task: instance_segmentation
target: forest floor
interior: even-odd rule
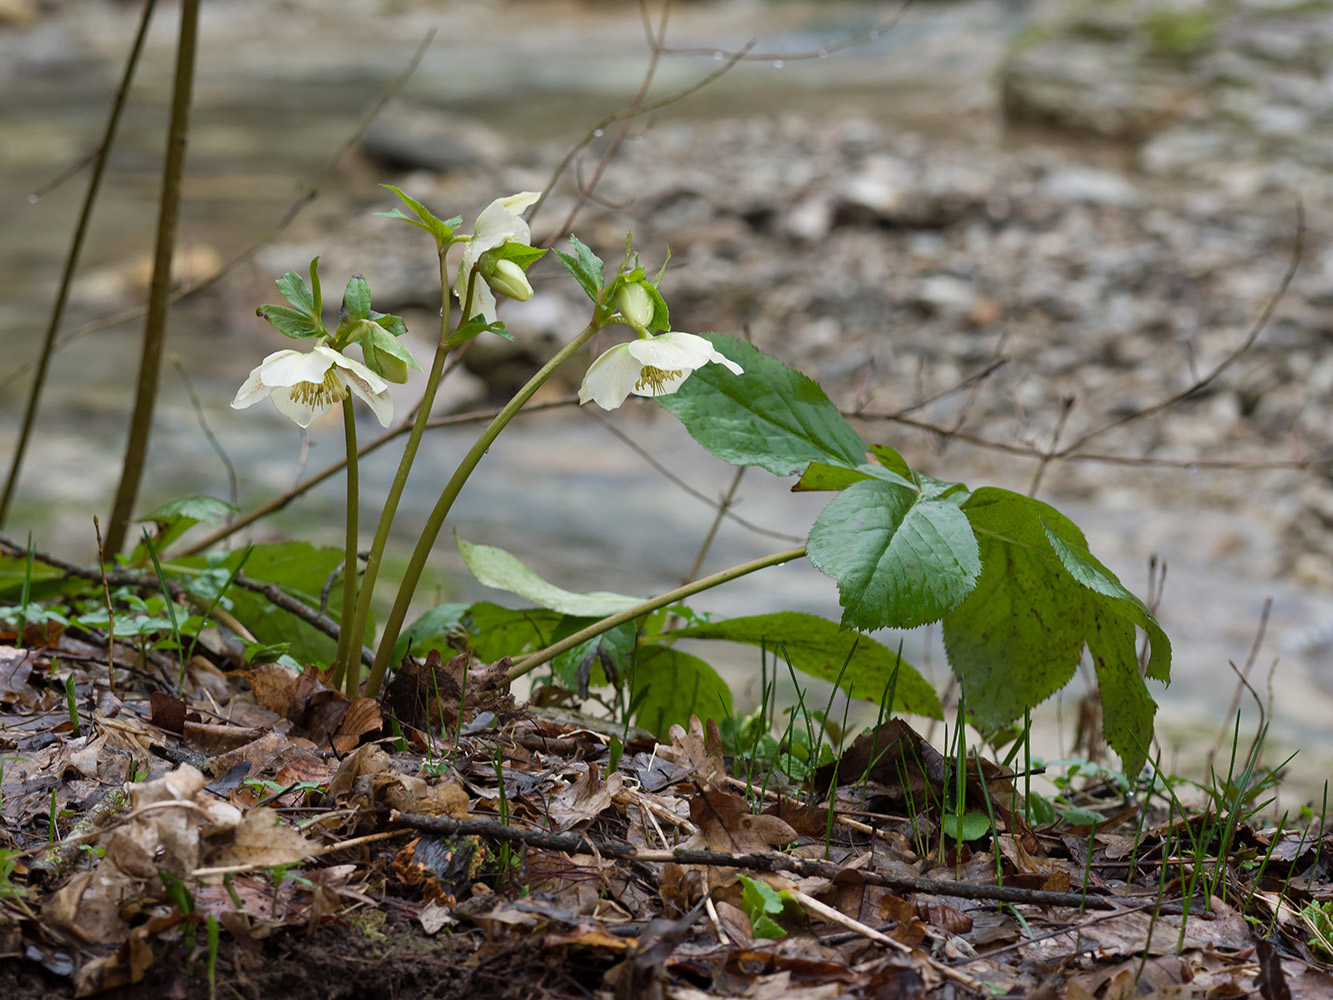
[[[1332,996],[1333,848],[1319,806],[1274,825],[1259,810],[1279,773],[1247,766],[1243,745],[1197,808],[1180,805],[1184,783],[1164,777],[1132,795],[1115,771],[1083,763],[1042,797],[1022,774],[971,752],[960,784],[955,749],[936,749],[901,718],[890,718],[808,768],[809,741],[791,732],[784,743],[755,736],[771,719],[692,723],[659,742],[638,730],[521,707],[470,654],[408,662],[381,699],[346,700],[320,672],[272,665],[235,669],[224,654],[197,652],[182,682],[169,661],[116,644],[109,660],[106,645],[30,628],[26,644],[0,647],[4,769],[0,805],[0,993],[9,998],[103,995],[121,997],[767,997],[1262,997],[1266,1000]]]

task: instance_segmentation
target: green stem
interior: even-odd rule
[[[364,645],[372,597],[390,532],[414,459],[427,426],[448,355],[454,347],[448,336],[451,312],[451,300],[446,261],[448,246],[439,247],[439,264],[442,289],[441,323],[439,341],[418,410],[396,474],[384,504],[362,578],[360,594],[351,619],[349,647],[359,651]],[[348,688],[349,697],[354,692]]]
[[[345,436],[345,451],[348,458],[346,473],[346,526],[342,605],[338,644],[333,679],[335,689],[345,679],[348,698],[356,697],[360,676],[360,642],[353,643],[354,631],[346,626],[353,618],[357,603],[357,584],[359,525],[359,474],[355,417],[350,394],[342,402]]]
[[[76,269],[126,100],[142,51],[157,0],[150,0],[144,7],[139,26],[96,154],[80,214],[66,259],[56,299],[44,337],[18,439],[0,501],[0,525],[5,521],[15,492],[45,383],[50,361],[55,349],[55,338],[63,318]]]
[[[697,580],[591,625],[542,650],[527,657],[511,667],[508,672],[508,680],[512,681],[593,637],[648,613],[670,605],[694,594],[720,585],[761,569],[787,562],[805,556],[807,547],[801,546],[757,559]]]
[[[366,694],[372,698],[377,694],[387,671],[390,659],[426,561],[447,515],[470,475],[499,434],[555,371],[604,325],[598,318],[591,323],[544,365],[517,393],[486,428],[455,470],[430,515],[413,552],[379,643],[374,663],[367,683]]]
[[[122,549],[142,478],[158,385],[171,284],[171,265],[179,215],[198,37],[199,0],[183,0],[179,28],[176,66],[157,232],[154,264],[134,408],[119,487],[108,524],[106,552],[112,556]]]

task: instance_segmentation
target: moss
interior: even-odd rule
[[[1182,11],[1159,7],[1148,15],[1144,23],[1152,55],[1179,61],[1187,61],[1211,49],[1218,28],[1218,16],[1216,11],[1210,8]]]

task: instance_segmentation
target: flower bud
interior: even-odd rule
[[[522,268],[513,261],[505,259],[490,261],[483,259],[481,274],[493,292],[520,301],[526,301],[532,297],[533,290]]]
[[[400,356],[403,349],[394,336],[376,325],[371,325],[368,334],[362,338],[361,344],[366,366],[389,382],[401,384],[408,380],[409,362]]]
[[[640,281],[621,286],[616,297],[616,307],[628,325],[638,330],[644,330],[653,319],[656,309],[654,299]]]

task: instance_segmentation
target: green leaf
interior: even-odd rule
[[[567,617],[557,612],[544,609],[510,609],[488,602],[478,602],[469,608],[468,616],[471,621],[472,647],[479,658],[486,662],[494,662],[505,656],[515,656],[547,647],[558,640],[558,631]]]
[[[1113,575],[1087,553],[1086,540],[1075,524],[1048,504],[1005,490],[987,487],[977,490],[962,507],[980,543],[983,570],[974,590],[943,622],[943,638],[950,663],[982,730],[1004,726],[1060,689],[1072,678],[1085,645],[1089,650],[1100,683],[1106,740],[1120,754],[1127,774],[1141,769],[1150,740],[1155,705],[1138,670],[1134,626],[1145,627],[1153,647],[1154,677],[1169,672],[1170,647],[1165,635],[1138,601],[1125,592]]]
[[[396,208],[387,212],[380,212],[375,214],[389,218],[400,219],[432,235],[441,249],[453,243],[453,233],[461,221],[461,216],[442,221],[422,204],[409,196],[396,186],[384,184],[382,186],[394,192],[408,207],[415,217],[408,216]]]
[[[407,655],[424,656],[431,648],[443,653],[450,649],[446,638],[450,632],[461,626],[469,610],[467,605],[459,603],[445,603],[430,609],[421,615],[401,633],[389,662],[398,663]]]
[[[630,621],[591,638],[555,658],[551,665],[552,671],[564,686],[585,696],[589,685],[602,686],[609,684],[618,687],[627,683],[638,639],[637,627]],[[606,660],[609,660],[612,677],[606,673]]]
[[[312,316],[315,311],[315,300],[303,277],[293,271],[288,271],[276,280],[277,288],[286,300],[301,313],[307,316]]]
[[[718,457],[735,465],[758,465],[779,476],[802,472],[812,461],[854,468],[864,462],[868,446],[838,411],[817,383],[742,341],[724,334],[704,333],[716,350],[742,367],[744,374],[737,376],[719,364],[709,364],[695,371],[674,394],[659,397],[659,402],[679,418],[694,439]]]
[[[825,507],[810,530],[807,555],[811,563],[838,582],[844,626],[872,630],[883,627],[912,627],[936,620],[957,607],[974,587],[982,567],[977,541],[965,515],[948,499],[928,498],[911,488],[874,479],[852,484]]]
[[[941,818],[940,825],[944,832],[953,839],[960,842],[976,840],[990,833],[992,829],[990,819],[986,814],[978,812],[967,812],[961,815],[954,813],[946,813]]]
[[[887,469],[909,480],[913,479],[913,473],[907,463],[897,451],[889,446],[879,445],[870,445],[869,449],[879,463]]]
[[[604,263],[594,252],[575,237],[570,235],[570,244],[575,253],[571,254],[558,250],[553,251],[595,304],[600,304],[600,297],[604,284]]]
[[[494,255],[495,260],[509,260],[525,270],[547,253],[547,248],[533,247],[511,239],[488,252]]]
[[[566,614],[601,619],[641,604],[643,599],[608,592],[574,593],[547,583],[515,557],[501,549],[491,546],[473,544],[456,537],[458,548],[469,570],[477,580],[485,585],[519,595],[543,607]]]
[[[637,704],[635,723],[663,738],[673,724],[688,726],[691,714],[702,718],[724,718],[732,713],[732,699],[729,687],[709,664],[699,658],[667,646],[647,643],[640,645],[631,672],[631,701]]]
[[[492,332],[511,342],[514,340],[502,321],[488,322],[482,314],[477,314],[461,324],[450,336],[451,343],[459,345],[484,332]]]
[[[872,638],[842,629],[837,624],[817,616],[795,612],[781,612],[695,625],[664,633],[661,638],[701,638],[738,642],[764,647],[786,658],[796,670],[830,682],[840,681],[841,687],[854,697],[874,702],[880,702],[892,685],[894,692],[894,710],[942,718],[941,705],[933,689],[910,664]]]
[[[321,323],[311,315],[280,305],[265,304],[256,310],[257,314],[285,336],[294,339],[299,339],[322,336],[325,332]]]
[[[143,518],[139,519],[138,523],[157,522],[158,530],[154,538],[154,543],[159,554],[192,527],[200,522],[215,524],[222,522],[229,513],[238,510],[236,506],[216,498],[201,495],[184,498],[164,504]],[[137,564],[150,558],[141,541],[129,558],[130,564]]]
[[[368,319],[371,313],[371,296],[369,284],[362,275],[357,274],[350,279],[345,290],[340,319],[340,326],[363,320]]]
[[[792,492],[815,491],[840,491],[857,482],[867,479],[876,479],[897,484],[919,492],[918,486],[910,479],[874,463],[864,463],[854,469],[813,461],[806,469],[797,483],[792,486]]]

